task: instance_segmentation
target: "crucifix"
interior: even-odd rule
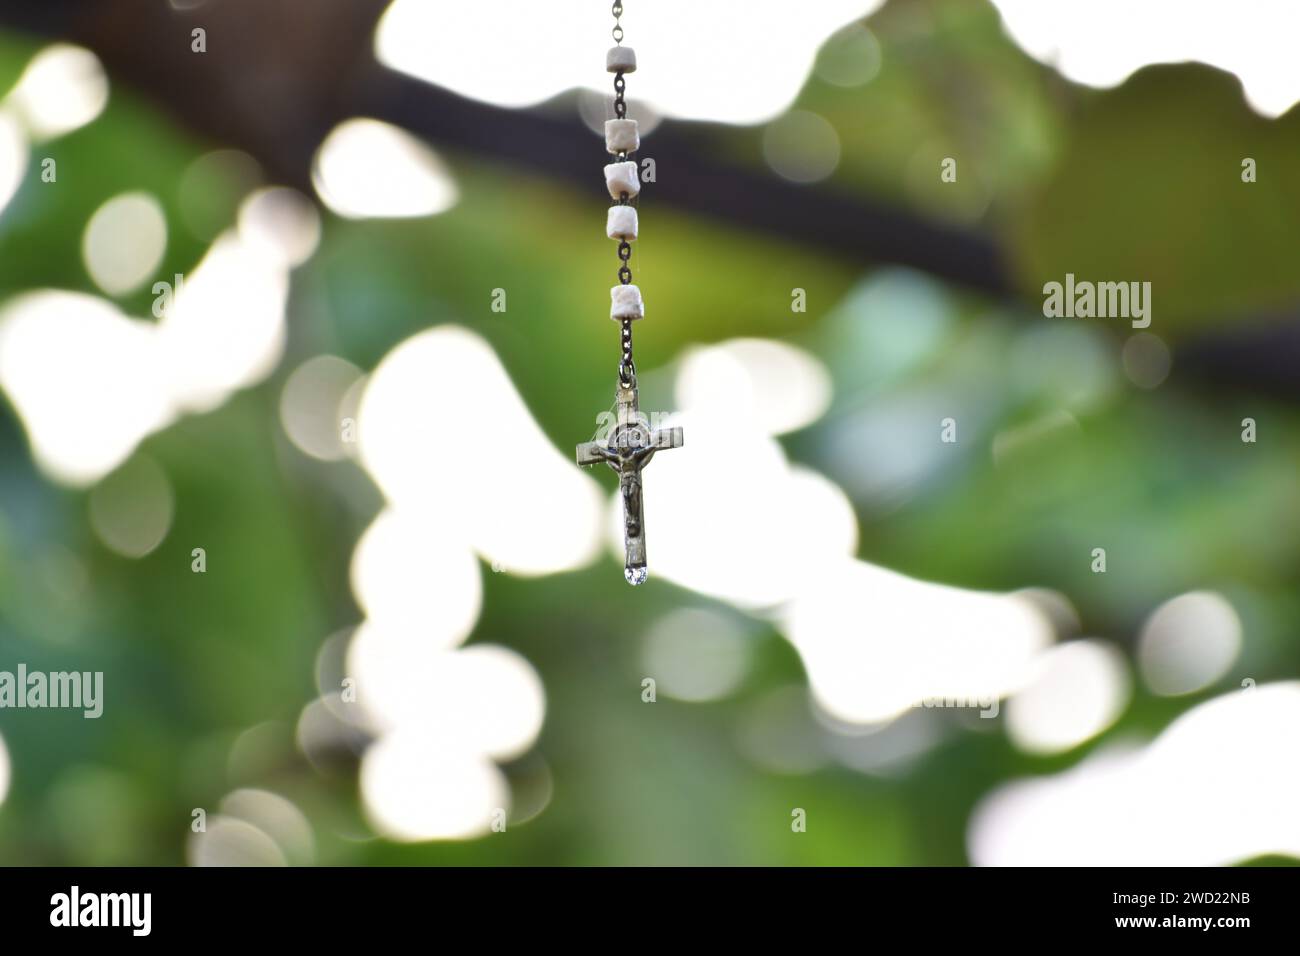
[[[577,464],[587,466],[604,462],[618,474],[624,519],[625,561],[625,579],[634,586],[643,583],[648,577],[641,479],[641,471],[657,451],[680,447],[684,444],[683,431],[679,426],[651,431],[639,410],[636,384],[620,383],[617,392],[617,412],[614,424],[604,441],[594,440],[578,445],[576,451]]]
[[[657,451],[683,446],[681,427],[652,430],[640,411],[632,349],[632,323],[645,315],[641,293],[633,282],[629,261],[639,228],[636,201],[641,185],[637,163],[629,158],[640,146],[637,120],[628,118],[625,97],[625,75],[636,71],[635,51],[622,45],[623,31],[619,19],[623,11],[623,0],[615,0],[611,8],[616,23],[611,33],[616,45],[607,52],[606,69],[614,75],[614,118],[605,122],[606,151],[616,159],[604,169],[608,193],[614,204],[607,209],[607,237],[618,242],[619,284],[612,288],[610,317],[621,325],[622,356],[618,369],[619,382],[616,394],[617,418],[605,440],[588,441],[576,447],[578,465],[608,464],[618,475],[624,516],[625,578],[632,585],[642,584],[648,577],[642,492],[641,471]]]

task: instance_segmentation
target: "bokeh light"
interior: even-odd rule
[[[281,867],[289,865],[283,852],[271,836],[253,824],[241,819],[223,816],[212,816],[206,822],[204,831],[190,833],[188,841],[187,858],[190,866],[201,867]]]
[[[1172,358],[1169,348],[1158,336],[1148,332],[1139,332],[1128,338],[1122,348],[1121,359],[1124,372],[1132,383],[1143,389],[1154,389],[1165,381],[1171,370]]]
[[[344,439],[344,401],[352,387],[362,379],[362,371],[353,364],[335,356],[321,355],[308,360],[296,368],[286,381],[280,398],[280,420],[285,432],[296,447],[311,457],[327,461],[339,460],[347,455]]]
[[[315,251],[320,240],[321,228],[319,215],[313,203],[298,191],[287,187],[269,187],[252,191],[240,205],[238,213],[238,230],[241,241],[248,246],[278,257],[287,267],[296,267],[307,261]]]
[[[871,31],[861,23],[853,23],[838,31],[829,38],[818,53],[815,70],[818,78],[835,86],[853,88],[861,86],[871,81],[879,73],[882,63],[882,53],[879,42]]]
[[[94,120],[105,109],[109,94],[109,84],[99,60],[91,51],[71,44],[59,43],[45,48],[32,59],[5,101],[5,105],[16,111],[33,137],[39,140],[61,136]]]
[[[851,20],[871,14],[884,0],[823,0],[814,6],[787,0],[750,0],[742,17],[729,7],[682,0],[658,0],[652,15],[629,4],[622,21],[643,68],[637,75],[637,95],[672,117],[756,124],[772,117],[788,106],[809,74],[818,48],[829,35]],[[470,97],[509,107],[532,106],[568,89],[587,87],[606,92],[602,53],[609,44],[609,8],[571,0],[542,4],[513,0],[492,6],[427,4],[416,0],[394,0],[376,30],[375,53],[386,65]],[[527,62],[527,70],[500,69],[503,62]],[[671,69],[645,69],[656,62]],[[496,55],[480,54],[489,45]]]
[[[284,262],[268,256],[256,246],[248,246],[233,230],[221,234],[192,273],[187,274],[159,326],[160,345],[163,349],[171,401],[180,410],[191,413],[208,411],[222,404],[234,391],[255,383],[269,375],[282,355],[285,339],[285,309],[288,293],[288,273]]]
[[[315,861],[315,840],[311,826],[303,812],[290,800],[279,794],[257,788],[243,788],[230,793],[220,802],[220,813],[227,818],[241,820],[256,827],[272,839],[290,865],[309,865]]]
[[[1294,745],[1293,729],[1300,720],[1300,683],[1286,682],[1233,692],[1197,706],[1180,716],[1147,746],[1118,745],[1098,751],[1073,768],[1048,777],[1013,782],[999,787],[975,809],[968,830],[969,853],[976,865],[1133,866],[1222,866],[1269,854],[1300,856],[1300,825],[1294,809],[1300,796],[1300,759]]]
[[[391,509],[381,513],[366,530],[353,553],[351,572],[353,593],[370,620],[394,635],[412,635],[421,645],[448,648],[460,643],[469,635],[481,609],[481,572],[472,552],[460,540],[450,537],[436,525],[407,519],[403,514]]]
[[[777,118],[765,128],[763,136],[763,152],[769,166],[780,176],[797,183],[812,183],[826,178],[834,172],[839,163],[841,150],[839,138],[834,128],[824,117],[808,111],[790,111]]]
[[[733,692],[745,677],[749,665],[750,651],[747,636],[736,621],[718,612],[701,608],[687,608],[668,613],[654,623],[644,638],[642,656],[645,673],[656,681],[658,691],[676,699],[692,702],[702,702],[722,698]]]
[[[387,497],[404,515],[419,516],[444,539],[455,539],[504,571],[525,575],[547,574],[579,567],[595,559],[598,550],[602,495],[594,480],[573,467],[570,456],[560,454],[537,425],[491,348],[478,335],[456,326],[443,326],[412,337],[396,347],[370,375],[362,400],[358,428],[361,461]],[[528,495],[519,495],[518,477],[509,462],[528,461]],[[532,506],[538,500],[547,502],[545,509]]]
[[[166,249],[167,227],[165,215],[161,206],[153,196],[141,191],[117,196],[103,204],[90,219],[83,238],[82,252],[87,271],[98,287],[110,296],[120,296],[134,290],[154,275]]]
[[[944,722],[938,716],[943,710],[924,706],[911,709],[896,719],[884,724],[857,725],[844,723],[819,710],[818,714],[831,731],[825,735],[825,747],[838,763],[859,773],[885,778],[903,778],[916,767],[917,763],[946,738]]]
[[[167,369],[158,353],[158,342],[152,325],[128,318],[108,302],[84,294],[46,290],[28,293],[8,300],[0,312],[0,383],[24,423],[36,462],[54,478],[73,484],[88,484],[124,462],[144,436],[172,420],[172,411],[163,379]],[[67,349],[68,342],[78,342],[78,349]]]
[[[1252,4],[1248,15],[1226,0],[1199,0],[1195,4],[1176,0],[1150,0],[1136,5],[1119,0],[993,0],[1010,35],[1025,51],[1077,82],[1105,88],[1119,84],[1142,65],[1197,60],[1235,73],[1242,82],[1248,102],[1264,116],[1278,117],[1300,99],[1300,81],[1293,68],[1293,50],[1289,41],[1300,29],[1300,10],[1287,0],[1264,0]]]
[[[161,467],[149,456],[137,453],[124,465],[98,482],[91,490],[88,503],[90,523],[100,541],[112,551],[129,558],[140,558],[152,552],[164,540],[173,521],[174,498],[170,482]]]
[[[222,235],[192,273],[184,277],[160,323],[131,319],[105,301],[84,294],[42,290],[9,299],[0,314],[0,383],[21,415],[38,461],[52,476],[72,484],[90,483],[122,463],[144,437],[174,420],[182,412],[208,411],[220,405],[236,390],[261,380],[274,368],[284,345],[284,310],[288,285],[286,264],[246,245],[233,232]],[[65,348],[70,340],[80,343],[76,351]]]
[[[462,650],[443,650],[430,643],[392,636],[369,623],[359,627],[348,650],[348,672],[365,692],[357,696],[371,726],[383,733],[406,731],[419,732],[428,738],[445,738],[452,744],[501,761],[517,757],[527,750],[539,734],[545,711],[545,696],[539,679],[528,663],[514,651],[488,644],[476,644]]]
[[[350,218],[396,218],[429,216],[445,211],[456,203],[458,192],[450,173],[432,149],[410,134],[397,127],[372,119],[359,118],[349,120],[332,130],[318,150],[313,169],[313,182],[320,199],[335,213]]]
[[[28,162],[27,142],[19,125],[8,112],[0,111],[0,213],[4,210],[17,191],[22,181]]]
[[[1035,604],[1019,595],[984,593],[921,581],[858,561],[845,561],[822,570],[783,612],[783,630],[801,655],[815,699],[831,716],[850,724],[870,724],[891,720],[927,698],[960,701],[970,710],[991,710],[997,701],[1025,684],[1036,656],[1054,640],[1052,623]]]
[[[508,785],[501,771],[488,758],[476,752],[459,749],[441,738],[431,739],[418,732],[401,732],[387,736],[366,751],[361,768],[361,792],[370,823],[383,835],[400,842],[442,839],[466,839],[490,832],[496,814],[505,814],[510,806]]]
[[[1159,606],[1143,625],[1139,638],[1138,659],[1144,681],[1152,692],[1166,697],[1193,693],[1207,687],[1225,675],[1237,657],[1242,645],[1242,624],[1232,605],[1219,592],[1199,591],[1180,595]]]
[[[765,434],[774,436],[797,430],[816,421],[825,413],[831,402],[832,385],[826,368],[815,356],[791,345],[773,340],[751,339],[734,339],[688,352],[682,359],[675,386],[677,405],[693,414],[726,415],[739,427],[751,427]]]
[[[1008,700],[1006,710],[1007,733],[1018,747],[1030,754],[1051,754],[1069,750],[1102,733],[1118,719],[1131,696],[1132,684],[1123,655],[1111,643],[1085,638],[1061,644],[1042,654],[1036,662],[1032,678]]]

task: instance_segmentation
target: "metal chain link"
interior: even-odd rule
[[[626,387],[634,387],[636,383],[636,369],[632,354],[632,320],[624,319],[622,323],[622,358],[619,365],[619,381]]]
[[[626,111],[625,92],[626,84],[624,71],[616,71],[614,82],[615,95],[614,108],[616,117],[621,118],[626,118]]]

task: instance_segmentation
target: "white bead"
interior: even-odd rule
[[[606,165],[604,169],[608,190],[612,199],[620,199],[624,192],[629,198],[637,196],[640,190],[640,183],[637,164],[631,161],[625,161]]]
[[[633,48],[624,46],[615,46],[607,51],[607,72],[614,73],[618,72],[631,73],[636,71],[636,56]]]
[[[607,234],[610,239],[631,241],[637,239],[638,225],[638,215],[636,209],[630,206],[622,205],[609,207],[607,219]]]
[[[643,302],[639,288],[633,284],[615,286],[611,288],[611,309],[610,318],[616,320],[632,320],[641,319],[644,315]]]
[[[605,121],[605,131],[606,149],[612,154],[636,152],[640,144],[637,120],[632,119],[614,119]]]

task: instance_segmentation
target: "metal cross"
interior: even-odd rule
[[[648,575],[640,472],[658,450],[682,447],[684,441],[682,427],[675,427],[651,431],[644,416],[639,411],[636,385],[620,383],[616,392],[617,410],[616,420],[605,441],[590,441],[578,445],[576,451],[577,464],[586,466],[605,462],[618,474],[624,514],[625,562],[625,577],[631,585],[644,583]]]

